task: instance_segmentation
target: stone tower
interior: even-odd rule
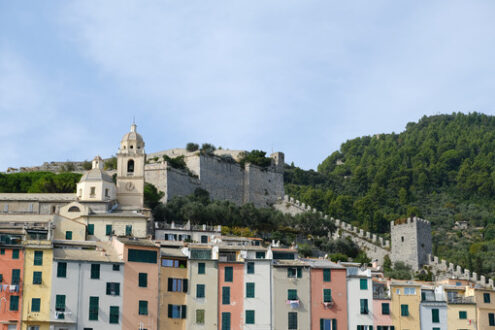
[[[136,132],[136,124],[133,123],[129,132],[123,136],[117,155],[117,198],[121,209],[142,209],[144,205],[144,169],[145,161],[144,142],[142,136]]]
[[[432,246],[431,225],[429,221],[415,217],[411,218],[401,219],[391,222],[391,242],[392,246],[391,261],[394,262],[401,261],[411,266],[416,271],[424,265],[428,264],[428,254],[432,254]]]

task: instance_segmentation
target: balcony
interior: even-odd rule
[[[473,296],[467,297],[461,296],[457,296],[455,297],[449,297],[448,299],[448,303],[451,304],[473,304],[475,303],[474,298]]]

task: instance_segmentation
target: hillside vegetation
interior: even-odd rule
[[[77,173],[67,172],[57,174],[50,172],[25,172],[21,173],[5,174],[0,173],[0,193],[75,193],[77,184],[79,181],[82,175]]]
[[[340,150],[334,152],[319,165],[317,171],[304,171],[292,165],[286,168],[285,177],[287,193],[329,214],[370,231],[388,235],[390,221],[412,215],[420,216],[432,222],[434,249],[435,254],[479,273],[495,275],[495,219],[494,214],[495,198],[495,117],[475,113],[469,114],[455,113],[451,115],[424,116],[418,123],[408,123],[405,131],[399,134],[380,134],[352,139],[342,144]],[[462,230],[454,228],[456,221],[467,221],[468,229]]]

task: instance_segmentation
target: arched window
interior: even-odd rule
[[[73,206],[69,208],[68,212],[80,212],[80,210],[77,206]]]
[[[127,172],[133,173],[134,171],[134,162],[132,159],[128,161],[127,168]]]

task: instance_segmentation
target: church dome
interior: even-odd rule
[[[136,148],[135,151],[139,151],[144,149],[144,141],[142,137],[139,133],[136,132],[136,129],[137,125],[133,123],[131,126],[130,132],[126,133],[123,137],[121,141],[121,146],[120,151],[132,151],[132,149]]]
[[[112,177],[99,168],[94,168],[84,173],[79,182],[92,181],[103,181],[111,183],[113,183]]]

